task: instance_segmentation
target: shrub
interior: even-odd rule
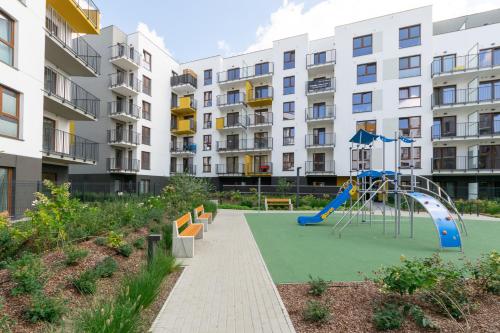
[[[285,196],[289,191],[291,187],[291,183],[289,182],[284,178],[279,178],[276,188],[278,193],[283,196]]]
[[[12,289],[11,294],[16,295],[26,293],[33,293],[42,289],[43,285],[43,274],[45,271],[40,258],[33,254],[25,253],[21,258],[8,264],[8,269],[16,286]]]
[[[130,257],[133,251],[133,247],[129,244],[125,243],[123,244],[122,244],[116,249],[117,253],[125,257]]]
[[[80,260],[84,258],[88,255],[88,251],[83,249],[81,249],[75,246],[70,246],[64,247],[64,252],[66,257],[64,261],[65,264],[69,266],[74,265],[76,265]]]
[[[98,277],[104,278],[111,277],[118,268],[118,264],[117,263],[112,257],[107,257],[95,265],[94,270],[95,275]]]
[[[39,292],[34,298],[31,305],[25,312],[25,316],[27,320],[33,323],[40,321],[45,321],[50,323],[54,323],[59,322],[63,315],[65,311],[64,302],[56,298],[48,297]]]
[[[485,291],[492,293],[496,295],[500,295],[500,254],[495,250],[490,253],[482,256],[475,265],[470,265],[469,268],[471,272],[473,277],[476,281],[478,286]]]
[[[5,215],[0,214],[0,260],[6,259],[16,254],[20,249],[26,240],[29,238],[30,234],[29,230],[22,230],[19,228],[12,226]]]
[[[310,278],[309,285],[309,289],[308,293],[315,296],[320,296],[326,291],[328,287],[328,283],[324,280],[318,276],[315,280],[310,274],[309,276],[309,280]]]
[[[94,269],[90,269],[85,271],[78,276],[78,278],[72,280],[73,285],[79,293],[87,295],[88,294],[94,294],[97,288],[96,284],[98,277],[97,273]]]
[[[133,242],[133,246],[138,249],[145,249],[145,239],[144,237],[140,237]]]
[[[106,244],[106,238],[102,237],[97,237],[96,239],[95,237],[94,243],[97,245],[101,246],[105,246]]]
[[[420,307],[416,305],[408,305],[407,304],[406,309],[408,313],[419,327],[430,329],[438,329],[438,326],[429,318],[428,318]]]
[[[110,231],[108,234],[106,241],[106,245],[112,248],[116,249],[123,245],[125,243],[122,234],[119,234],[113,231]]]
[[[15,321],[8,316],[8,315],[3,312],[3,308],[4,304],[2,298],[0,298],[0,332],[11,333],[12,331],[11,327],[15,325]]]
[[[303,314],[303,316],[306,321],[317,322],[321,323],[322,322],[327,322],[331,317],[328,306],[321,302],[313,300],[309,300],[307,304],[306,308]]]
[[[249,200],[242,200],[241,202],[241,206],[244,206],[249,208],[253,207],[253,202]]]
[[[374,325],[377,330],[388,330],[400,328],[404,320],[404,317],[399,305],[394,303],[386,303],[376,306],[374,309],[372,320]]]
[[[217,214],[217,208],[218,208],[216,203],[212,201],[204,201],[203,203],[205,211],[208,212],[212,213],[214,219]]]

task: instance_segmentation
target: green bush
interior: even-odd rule
[[[161,227],[162,240],[160,243],[160,248],[161,248],[166,251],[164,252],[168,252],[171,250],[172,244],[172,236],[173,230],[172,225],[171,223],[167,223]]]
[[[253,206],[253,202],[249,200],[242,200],[240,204],[240,205],[245,207],[252,208]]]
[[[107,257],[95,265],[94,270],[94,272],[97,277],[104,278],[110,277],[117,271],[118,267],[118,265],[116,261],[111,257]]]
[[[475,265],[469,265],[469,269],[471,272],[474,279],[479,287],[485,291],[492,293],[496,295],[500,295],[500,254],[495,250],[490,253],[482,256]]]
[[[47,297],[41,293],[34,296],[31,306],[25,311],[25,316],[27,320],[33,323],[40,321],[45,321],[51,323],[55,323],[60,321],[62,317],[65,312],[64,302],[56,298]]]
[[[386,303],[376,306],[374,309],[372,320],[374,325],[377,330],[388,330],[400,328],[404,320],[404,316],[402,310],[398,304],[390,303]]]
[[[98,277],[94,269],[88,269],[82,273],[76,278],[71,281],[73,285],[79,293],[86,295],[89,294],[93,294],[96,292],[97,286],[96,284]]]
[[[112,248],[117,249],[125,243],[123,235],[124,234],[120,234],[114,231],[110,231],[106,239],[106,245]]]
[[[310,281],[308,282],[309,286],[309,290],[308,293],[315,296],[320,296],[326,291],[328,287],[328,283],[324,280],[318,276],[315,280],[310,274],[309,277]]]
[[[96,239],[95,237],[94,243],[97,245],[102,246],[106,246],[106,238],[102,237],[97,237]]]
[[[306,321],[321,323],[326,322],[330,320],[331,316],[329,309],[327,305],[321,302],[313,300],[307,301],[306,309],[304,310],[303,317]]]
[[[121,245],[116,249],[117,253],[125,257],[130,257],[133,251],[133,247],[129,244],[125,243]]]
[[[88,255],[88,251],[83,249],[81,249],[75,246],[66,246],[64,249],[64,253],[66,257],[64,261],[65,264],[69,266],[74,265],[75,265]]]
[[[215,218],[217,214],[217,204],[211,201],[204,201],[203,203],[205,211],[205,212],[209,212],[212,213],[212,217]]]
[[[3,298],[0,298],[0,332],[11,333],[12,331],[12,327],[15,325],[15,321],[8,316],[8,315],[3,312],[4,303]]]
[[[10,292],[15,295],[26,293],[34,293],[42,289],[44,283],[43,279],[43,275],[45,271],[41,259],[36,255],[29,253],[25,253],[21,258],[10,263],[9,263],[7,267],[16,286]]]
[[[133,243],[133,246],[137,249],[145,249],[146,244],[145,239],[144,237],[139,237],[141,238],[137,238]]]
[[[415,305],[407,305],[406,310],[408,313],[419,327],[429,329],[438,329],[438,327],[431,319],[426,316],[424,312],[419,306]]]
[[[30,236],[31,232],[28,230],[24,230],[17,226],[24,225],[21,223],[16,223],[16,226],[10,224],[9,220],[4,215],[0,214],[0,261],[7,259],[13,256],[19,252],[21,248]]]

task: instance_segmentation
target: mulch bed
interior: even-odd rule
[[[362,282],[358,283],[337,283],[331,284],[325,293],[320,297],[308,295],[309,284],[282,284],[277,286],[297,333],[350,332],[375,332],[376,330],[371,321],[373,306],[376,302],[381,300],[383,296],[374,283],[370,282]],[[489,294],[479,294],[474,298],[475,310],[468,318],[471,328],[470,332],[493,333],[500,333],[500,297]],[[308,301],[313,299],[327,302],[332,317],[329,322],[322,324],[311,323],[303,320],[303,312]],[[462,331],[454,321],[436,312],[415,300],[422,307],[427,316],[431,318],[440,328],[439,332],[448,332],[453,333]],[[409,317],[400,329],[391,331],[392,332],[433,332],[418,327]]]

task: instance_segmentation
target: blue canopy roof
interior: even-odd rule
[[[367,170],[365,171],[364,171],[357,176],[357,178],[363,178],[367,177],[376,178],[381,178],[382,176],[383,175],[392,176],[396,175],[394,171],[386,170],[379,171],[375,170]]]
[[[378,135],[374,134],[372,134],[362,129],[361,129],[357,131],[357,132],[350,140],[349,142],[361,144],[366,144],[366,145],[370,144],[378,138]]]

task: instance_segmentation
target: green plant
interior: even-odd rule
[[[74,265],[76,265],[80,260],[84,258],[88,255],[88,251],[83,249],[81,249],[75,246],[69,245],[64,248],[64,253],[66,257],[64,261],[65,264],[69,266]]]
[[[416,305],[407,305],[406,308],[407,308],[405,312],[407,312],[413,319],[417,325],[418,326],[423,328],[432,329],[437,329],[439,328],[430,318],[426,316],[422,308]]]
[[[328,305],[319,301],[311,300],[307,302],[306,308],[304,311],[303,316],[306,321],[317,322],[321,323],[330,320],[331,316]]]
[[[375,306],[372,319],[374,325],[377,330],[388,330],[400,328],[404,320],[404,316],[402,311],[399,305],[394,303],[383,303],[383,304]]]
[[[25,316],[27,320],[33,323],[40,321],[44,321],[52,323],[58,322],[62,317],[65,311],[64,302],[56,298],[48,297],[40,293],[34,296],[31,306],[25,311]]]
[[[98,277],[104,278],[111,277],[118,268],[118,264],[117,263],[112,257],[107,257],[95,265],[94,270],[95,275]]]
[[[326,291],[328,287],[328,283],[324,280],[318,276],[315,280],[310,274],[309,276],[309,280],[311,280],[307,283],[309,284],[309,289],[308,293],[315,296],[320,296]]]
[[[209,201],[204,201],[203,203],[205,211],[205,212],[209,212],[212,213],[212,217],[215,218],[217,214],[217,208],[218,208],[216,203],[208,200]]]
[[[291,187],[291,183],[289,182],[284,178],[279,178],[277,185],[277,191],[280,195],[285,196],[289,191]]]
[[[125,257],[130,257],[133,251],[133,247],[130,244],[124,243],[117,248],[116,249],[117,253]]]
[[[4,214],[0,214],[0,260],[6,259],[16,254],[20,250],[23,245],[28,239],[31,233],[28,228],[26,231],[14,226],[9,222],[7,218]]]
[[[125,243],[124,240],[123,235],[115,232],[116,231],[110,231],[108,234],[106,241],[107,246],[116,249],[123,245]]]
[[[141,238],[137,238],[133,243],[133,246],[138,249],[145,249],[145,238],[143,237],[139,237]]]
[[[479,287],[485,291],[492,293],[496,295],[500,295],[500,255],[497,251],[493,250],[491,253],[484,255],[479,259],[475,265],[469,265],[469,269],[471,272],[474,279]]]
[[[102,237],[97,237],[96,239],[95,237],[94,243],[97,245],[101,246],[105,246],[106,244],[106,238]]]
[[[26,293],[33,293],[43,288],[43,274],[45,271],[41,259],[35,255],[30,253],[26,253],[20,258],[10,263],[7,267],[16,286],[12,289],[11,294],[16,295]]]
[[[242,200],[240,204],[242,205],[240,206],[244,206],[249,208],[253,207],[253,202],[250,200]]]
[[[11,328],[15,325],[15,321],[2,311],[4,306],[3,299],[4,298],[0,298],[0,332],[11,333],[12,329]]]
[[[88,269],[82,273],[76,278],[71,281],[73,285],[79,293],[84,294],[94,294],[97,288],[96,284],[98,277],[94,269]]]

